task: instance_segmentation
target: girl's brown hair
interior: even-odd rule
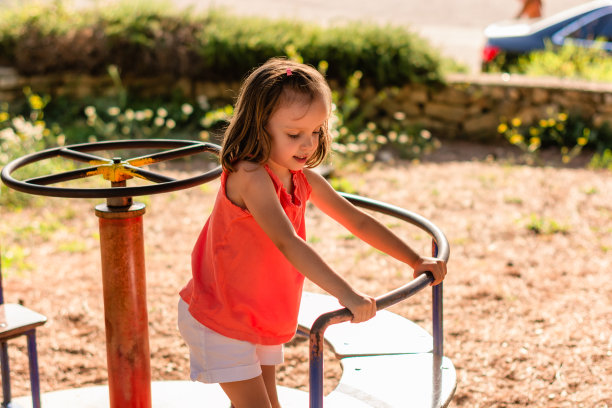
[[[321,98],[331,105],[331,91],[322,74],[311,66],[280,58],[273,58],[252,72],[245,80],[239,93],[233,115],[225,132],[221,155],[221,164],[226,171],[234,171],[234,165],[242,160],[263,164],[268,160],[271,147],[271,138],[265,128],[269,119],[281,101],[288,98],[304,100],[306,104],[311,102],[317,98]],[[330,138],[327,120],[323,126],[320,135],[318,148],[306,163],[306,167],[314,167],[321,163],[329,151],[330,145]]]

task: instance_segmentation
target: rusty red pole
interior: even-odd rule
[[[106,339],[110,408],[151,408],[151,379],[145,273],[143,227],[142,217],[145,212],[145,204],[138,203],[132,204],[131,198],[114,198],[103,204],[96,206],[95,211],[99,218]]]

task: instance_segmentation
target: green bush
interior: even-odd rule
[[[576,78],[594,81],[604,81],[608,82],[612,80],[612,57],[603,48],[603,40],[601,48],[586,48],[577,46],[570,43],[558,48],[554,48],[551,44],[547,44],[546,49],[541,51],[534,51],[525,57],[519,58],[518,62],[517,71],[532,76],[558,76],[566,78]]]
[[[64,136],[58,126],[50,126],[45,122],[44,109],[50,100],[32,92],[26,87],[25,94],[28,106],[26,115],[15,115],[10,112],[8,104],[0,104],[0,167],[4,167],[7,163],[21,156],[43,150],[47,148],[64,142]],[[32,196],[20,193],[10,189],[6,185],[0,184],[0,206],[19,207],[26,204],[31,200]],[[29,165],[16,171],[19,175],[18,179],[26,179],[37,175],[53,173],[57,168],[52,160]]]
[[[307,22],[235,16],[224,12],[214,10],[204,13],[172,12],[173,7],[159,2],[138,2],[134,5],[126,0],[116,7],[67,11],[58,0],[50,6],[25,6],[0,12],[0,63],[13,66],[24,75],[76,72],[98,75],[105,74],[108,65],[116,65],[123,76],[146,76],[161,75],[182,76],[196,79],[240,81],[249,70],[272,57],[286,55],[287,47],[293,47],[299,51],[305,62],[315,65],[322,60],[329,62],[328,78],[343,84],[354,71],[361,70],[367,80],[377,87],[410,83],[439,83],[443,80],[440,71],[441,59],[423,39],[400,27],[383,27],[358,23],[326,28]]]
[[[549,76],[607,82],[612,81],[612,56],[603,47],[585,48],[569,43],[559,47],[548,42],[544,50],[537,50],[523,56],[516,56],[500,55],[485,68],[490,72],[507,72],[532,76]]]
[[[596,153],[591,160],[588,167],[592,169],[606,169],[612,171],[612,149],[606,149],[600,153]]]

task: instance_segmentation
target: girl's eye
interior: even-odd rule
[[[299,138],[300,135],[298,134],[288,134],[288,135],[291,139],[295,139]]]

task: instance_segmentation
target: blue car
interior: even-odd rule
[[[597,47],[612,52],[612,0],[599,0],[589,2],[548,17],[532,21],[515,20],[492,24],[485,29],[486,42],[482,54],[482,67],[484,72],[492,66],[498,66],[514,62],[518,56],[523,55],[535,50],[544,49],[549,41],[554,47],[570,43],[582,47]]]

